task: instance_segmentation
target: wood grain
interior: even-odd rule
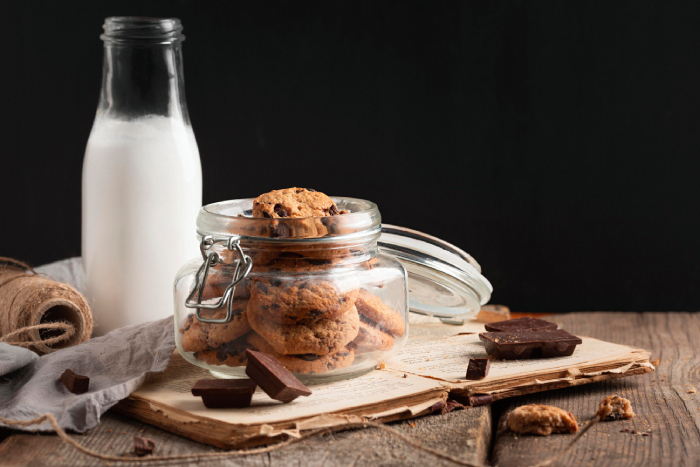
[[[255,467],[262,466],[352,466],[395,465],[423,467],[427,465],[445,467],[454,465],[412,448],[391,435],[373,428],[332,434],[310,439],[295,445],[267,454],[211,460],[179,461],[175,463],[157,463],[161,465],[196,466],[200,467],[237,466]],[[457,411],[443,415],[430,415],[417,419],[393,423],[391,426],[435,449],[443,450],[466,461],[483,464],[487,462],[492,431],[490,406],[486,406]],[[118,455],[133,455],[133,435],[145,436],[154,439],[157,444],[157,454],[168,455],[197,452],[216,452],[220,450],[169,433],[129,418],[108,412],[99,426],[86,435],[73,435],[74,440],[89,448]],[[105,464],[105,462],[82,454],[65,445],[54,435],[19,434],[10,437],[0,444],[0,465],[11,467],[45,466],[52,467],[85,467]],[[145,465],[137,463],[118,463],[124,467]]]
[[[517,436],[504,429],[507,413],[517,406],[533,403],[557,406],[573,413],[581,423],[593,416],[601,400],[608,395],[617,394],[630,399],[637,414],[632,420],[601,423],[591,429],[571,451],[556,465],[569,466],[631,466],[696,465],[700,464],[700,393],[687,393],[691,386],[700,389],[700,358],[697,348],[700,338],[700,315],[693,313],[575,313],[550,318],[572,333],[652,350],[652,357],[662,360],[656,372],[632,378],[607,381],[585,386],[540,393],[494,403],[494,415],[499,422],[491,461],[503,467],[532,465],[563,449],[571,441],[571,436],[555,435],[547,437]],[[648,437],[619,432],[624,428],[652,432]]]

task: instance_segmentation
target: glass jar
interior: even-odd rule
[[[333,198],[339,209],[350,213],[327,217],[266,219],[251,218],[253,199],[227,201],[202,207],[197,218],[197,231],[203,256],[186,263],[177,274],[175,285],[175,320],[177,349],[186,360],[220,377],[245,377],[245,350],[249,348],[271,354],[304,381],[313,381],[353,377],[369,371],[387,360],[402,348],[408,336],[408,294],[406,269],[397,259],[380,251],[381,219],[377,206],[372,202],[351,198]]]

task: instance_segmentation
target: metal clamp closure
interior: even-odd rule
[[[232,306],[235,288],[248,274],[252,267],[252,258],[246,255],[240,246],[240,237],[214,237],[207,235],[202,238],[200,248],[204,262],[197,272],[193,288],[185,302],[186,308],[196,308],[196,318],[203,323],[222,324],[229,323],[233,318]],[[215,252],[206,253],[215,243],[225,243],[230,251],[238,252],[238,260],[232,260],[231,265],[235,262],[236,266],[232,281],[225,290],[223,296],[218,299],[216,303],[202,304],[202,297],[210,268],[223,263],[223,259]],[[221,308],[226,304],[226,317],[222,319],[205,318],[201,316],[201,309],[212,310]],[[196,293],[197,301],[191,301]]]

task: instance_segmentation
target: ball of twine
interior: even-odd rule
[[[71,286],[57,282],[38,274],[30,267],[22,262],[8,258],[0,258],[0,342],[31,348],[39,354],[45,354],[86,341],[90,338],[93,326],[92,314],[84,297]]]

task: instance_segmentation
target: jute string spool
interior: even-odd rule
[[[92,315],[84,297],[71,286],[57,282],[38,274],[26,264],[9,258],[0,258],[0,340],[11,344],[30,348],[40,354],[48,353],[89,340],[93,327]]]

